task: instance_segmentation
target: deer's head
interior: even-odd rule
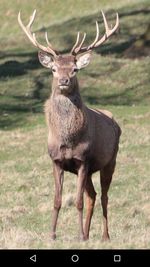
[[[45,67],[51,69],[55,80],[55,85],[59,88],[61,92],[69,92],[71,89],[73,80],[76,75],[77,71],[85,67],[90,63],[91,53],[93,49],[99,46],[103,43],[114,33],[115,33],[119,26],[119,18],[117,13],[116,16],[116,22],[115,26],[111,29],[109,29],[106,18],[102,10],[101,12],[103,17],[105,28],[105,33],[103,37],[99,38],[99,28],[97,20],[96,23],[96,36],[94,41],[88,46],[83,46],[84,41],[87,33],[84,33],[83,37],[80,41],[80,33],[78,32],[76,41],[69,55],[60,55],[59,52],[54,49],[48,39],[47,33],[46,31],[45,35],[47,46],[41,45],[37,40],[34,33],[31,32],[31,27],[34,21],[36,13],[36,9],[33,13],[27,26],[24,26],[21,19],[20,13],[19,11],[18,17],[18,21],[21,27],[33,45],[37,47],[39,50],[38,54],[40,63]]]
[[[44,67],[49,68],[50,68],[53,74],[55,84],[55,88],[59,89],[62,93],[67,93],[71,92],[72,89],[73,91],[73,86],[75,77],[78,70],[88,65],[88,64],[90,60],[90,52],[87,53],[83,55],[79,58],[77,59],[75,56],[71,55],[59,55],[55,56],[55,57],[45,52],[41,51],[38,52],[39,60]]]

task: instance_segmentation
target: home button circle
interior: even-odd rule
[[[79,260],[79,256],[75,254],[73,256],[72,254],[71,260],[74,262],[78,262]]]

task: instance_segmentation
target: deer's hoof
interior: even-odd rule
[[[102,237],[102,241],[105,242],[106,242],[110,241],[110,237],[108,233],[107,235],[103,235]]]
[[[54,240],[56,239],[56,234],[55,233],[51,233],[51,239]]]
[[[83,241],[88,241],[89,240],[89,236],[84,235],[86,236],[83,237]]]
[[[79,241],[84,242],[82,241],[87,241],[88,239],[89,238],[84,235],[80,235],[78,239]]]

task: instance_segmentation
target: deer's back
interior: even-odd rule
[[[106,110],[92,109],[87,108],[87,110],[89,121],[89,133],[89,138],[91,141],[90,161],[91,163],[91,172],[93,172],[99,170],[105,166],[115,157],[118,150],[119,136],[120,138],[121,131],[119,126],[115,120],[114,119],[112,113]]]

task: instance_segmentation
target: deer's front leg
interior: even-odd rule
[[[51,238],[54,239],[56,238],[56,228],[57,222],[59,211],[61,207],[62,201],[62,192],[63,184],[64,172],[59,163],[57,163],[53,162],[53,171],[55,182],[55,189],[54,206],[52,218],[52,227]]]
[[[83,195],[86,182],[87,176],[87,169],[85,165],[85,164],[82,163],[80,167],[78,172],[77,185],[77,191],[76,206],[78,210],[79,216],[79,237],[81,240],[85,240],[85,237],[83,227]]]

